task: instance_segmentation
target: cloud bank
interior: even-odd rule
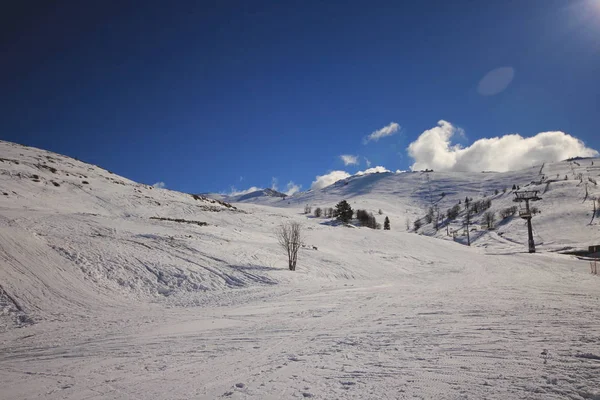
[[[380,129],[373,132],[364,139],[363,143],[366,144],[371,141],[377,141],[384,137],[390,136],[399,131],[400,127],[398,123],[392,122],[390,124]]]
[[[157,188],[166,188],[166,184],[164,182],[160,181],[155,183],[152,186],[152,187]]]
[[[381,166],[375,166],[377,167],[369,168],[364,171],[359,171],[354,175],[356,176],[360,176],[368,174],[376,173],[380,173],[391,172],[391,171]]]
[[[348,173],[340,170],[336,170],[324,175],[318,176],[316,177],[315,181],[313,181],[311,185],[311,189],[315,190],[323,188],[328,186],[342,179],[352,176]]]
[[[346,166],[351,165],[355,165],[359,164],[358,157],[359,156],[349,155],[340,155],[340,158]]]
[[[230,191],[229,196],[236,196],[248,194],[257,191],[262,190],[262,188],[257,187],[253,186],[247,189],[243,190],[238,190],[234,187],[232,186]]]
[[[287,189],[284,193],[289,196],[290,196],[300,191],[300,190],[302,186],[294,183],[293,181],[289,181],[287,185]]]
[[[479,139],[469,146],[463,147],[457,144],[453,145],[450,139],[461,130],[448,122],[440,119],[437,126],[425,131],[413,142],[408,146],[408,153],[414,160],[411,170],[431,169],[445,171],[474,171],[491,170],[501,172],[516,170],[547,162],[554,162],[577,156],[590,157],[599,155],[597,151],[586,147],[582,141],[570,135],[560,131],[543,132],[527,139],[517,134],[509,134],[499,137]]]
[[[333,184],[340,180],[348,178],[352,176],[359,176],[376,173],[392,172],[386,168],[382,166],[377,166],[375,167],[369,168],[363,171],[359,171],[352,175],[345,171],[337,170],[321,176],[317,176],[315,181],[312,182],[311,189],[315,190],[324,188]],[[405,172],[399,170],[396,172]]]

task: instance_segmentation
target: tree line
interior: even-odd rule
[[[304,211],[305,214],[312,214],[317,218],[334,218],[339,221],[346,224],[351,222],[355,218],[360,226],[364,226],[373,229],[382,229],[382,225],[378,223],[374,214],[366,210],[362,209],[353,210],[350,204],[346,200],[342,200],[332,208],[326,208],[316,207],[313,211],[311,206],[306,205]],[[389,217],[386,216],[384,220],[383,229],[387,231],[391,229]],[[377,212],[381,215],[383,214],[382,209]]]

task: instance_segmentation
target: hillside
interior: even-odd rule
[[[342,199],[348,200],[354,209],[365,209],[374,214],[382,223],[385,216],[389,217],[395,229],[406,230],[407,219],[413,232],[415,220],[422,220],[432,205],[438,207],[440,214],[445,215],[448,209],[460,203],[461,212],[457,219],[440,218],[437,232],[432,224],[424,223],[418,233],[446,240],[455,240],[466,244],[464,233],[464,201],[467,196],[474,201],[491,200],[492,204],[490,210],[496,214],[496,229],[488,231],[483,220],[483,212],[477,213],[472,219],[472,245],[488,248],[491,252],[510,252],[525,249],[527,242],[527,230],[525,222],[516,216],[503,220],[499,212],[511,206],[515,206],[513,184],[524,190],[536,190],[543,200],[534,204],[541,212],[533,218],[534,238],[540,251],[566,251],[586,248],[600,243],[600,218],[592,221],[593,207],[592,199],[600,199],[600,187],[596,184],[600,178],[600,159],[580,159],[536,166],[524,170],[504,173],[484,172],[479,173],[445,172],[378,173],[351,177],[320,190],[303,192],[279,201],[256,198],[255,203],[285,208],[302,209],[306,204],[315,207],[332,207]],[[382,209],[382,216],[377,214]]]
[[[554,252],[558,249],[576,248],[598,241],[598,224],[588,225],[591,208],[583,200],[579,172],[593,178],[599,172],[589,159],[545,165],[542,174],[556,181],[530,184],[541,179],[540,167],[504,174],[429,173],[425,173],[374,174],[350,178],[319,191],[300,193],[282,200],[262,194],[249,203],[227,202],[139,184],[98,167],[47,151],[0,141],[0,392],[6,400],[31,398],[68,399],[310,398],[326,399],[467,398],[595,399],[600,397],[599,277],[589,274],[589,263]],[[522,222],[515,218],[477,236],[469,248],[426,225],[418,234],[405,232],[405,220],[423,217],[432,194],[442,210],[467,196],[493,198],[493,210],[512,205],[511,184],[545,191],[534,221],[541,252],[531,255],[525,253]],[[380,210],[392,220],[392,231],[336,226],[330,220],[303,215],[304,205],[330,207],[345,197],[355,207]],[[290,272],[275,236],[275,228],[284,221],[301,222],[306,246],[300,249],[298,271]],[[588,198],[598,193],[595,184],[589,187]],[[450,227],[459,227],[461,216]]]

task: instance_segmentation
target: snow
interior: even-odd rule
[[[506,221],[494,231],[481,231],[470,248],[427,226],[419,234],[405,232],[404,220],[424,215],[431,184],[433,193],[446,192],[439,202],[443,210],[468,195],[479,200],[484,193],[493,199],[493,210],[512,205],[511,184],[524,186],[539,178],[540,167],[509,173],[430,173],[429,185],[425,173],[373,174],[350,178],[322,190],[296,194],[283,200],[254,198],[252,203],[224,204],[200,197],[139,184],[97,167],[45,151],[0,141],[0,193],[0,238],[0,391],[2,399],[127,399],[300,398],[333,399],[461,398],[600,399],[600,278],[589,273],[589,263],[557,252],[561,248],[580,248],[600,242],[597,225],[587,225],[592,209],[583,200],[583,188],[567,161],[543,167],[548,178],[561,174],[564,181],[552,182],[538,205],[543,213],[533,218],[539,252],[527,255],[521,219]],[[392,231],[351,229],[301,214],[305,204],[329,207],[345,197],[354,206],[382,212],[392,220]],[[297,271],[290,272],[274,235],[276,225],[294,219],[304,225],[307,246],[300,251]],[[592,160],[578,160],[574,168],[593,176]],[[207,226],[151,218],[206,222]],[[590,196],[599,193],[595,187],[589,187]]]

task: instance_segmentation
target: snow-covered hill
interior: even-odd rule
[[[473,201],[492,200],[491,209],[496,215],[495,229],[487,230],[483,218],[484,212],[477,213],[472,220],[472,245],[488,248],[492,252],[512,252],[527,247],[527,230],[525,222],[517,215],[503,220],[500,215],[500,211],[516,205],[513,185],[522,190],[536,190],[543,201],[533,204],[541,211],[533,218],[534,238],[540,251],[552,251],[585,250],[588,246],[600,244],[600,219],[593,219],[593,199],[600,199],[600,188],[597,183],[600,179],[600,159],[578,159],[535,166],[524,170],[504,173],[428,172],[378,173],[349,177],[323,189],[299,193],[278,201],[256,198],[256,203],[286,208],[301,209],[307,204],[313,208],[333,207],[342,199],[348,200],[354,209],[365,209],[375,215],[382,223],[385,216],[389,217],[394,228],[406,230],[407,220],[412,232],[415,220],[421,220],[424,226],[416,232],[441,239],[454,240],[466,243],[464,224],[464,202],[467,197]],[[438,208],[440,216],[437,231],[433,223],[425,224],[424,217],[432,205]],[[459,203],[462,208],[458,218],[450,221],[445,217],[447,210]],[[378,215],[380,209],[383,215]]]
[[[587,226],[590,211],[578,173],[593,178],[599,172],[590,160],[552,164],[506,174],[429,173],[425,173],[375,174],[349,178],[324,189],[281,199],[261,194],[248,203],[233,203],[142,185],[92,165],[42,150],[0,141],[0,392],[3,399],[257,398],[264,399],[292,398],[472,398],[599,399],[598,361],[600,357],[599,278],[589,274],[589,263],[550,251],[598,242],[598,225]],[[493,210],[512,205],[511,185],[542,190],[541,214],[533,219],[542,252],[532,255],[525,253],[522,221],[515,219],[501,223],[496,230],[475,236],[475,246],[468,247],[447,239],[444,229],[421,228],[422,235],[405,232],[405,219],[421,218],[432,198],[443,210],[466,196],[493,198]],[[354,208],[364,208],[392,219],[392,231],[334,226],[326,219],[303,215],[304,205],[331,207],[345,197]],[[284,221],[299,221],[304,229],[306,246],[301,249],[297,272],[288,272],[285,254],[279,249],[274,229]],[[598,193],[595,185],[589,184],[588,198]],[[450,227],[460,226],[460,216]]]
[[[279,201],[284,199],[288,196],[285,194],[269,188],[256,190],[246,193],[234,195],[229,195],[214,193],[201,194],[202,196],[232,203],[236,202],[268,204],[271,202]]]

